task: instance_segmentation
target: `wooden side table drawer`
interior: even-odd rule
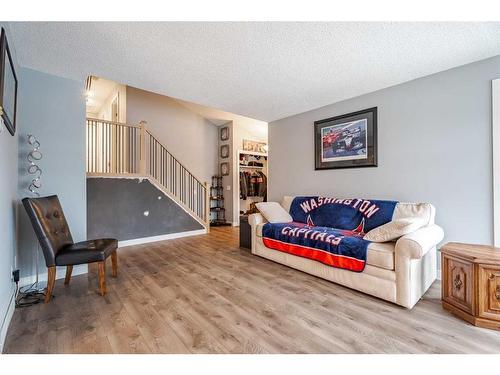
[[[483,286],[479,290],[479,316],[487,319],[500,320],[500,266],[486,265],[481,264],[479,267],[479,283]]]
[[[442,302],[443,308],[474,325],[486,328],[500,330],[500,248],[484,245],[475,245],[451,242],[441,248],[442,264]]]
[[[473,264],[454,258],[443,256],[443,262],[442,266],[443,274],[443,300],[448,303],[457,307],[468,313],[473,313],[474,295]]]

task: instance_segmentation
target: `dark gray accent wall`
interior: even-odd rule
[[[172,200],[146,179],[116,178],[87,178],[87,231],[89,239],[104,237],[116,238],[121,241],[202,229],[202,225],[194,219]]]
[[[273,122],[269,126],[270,153],[269,172],[270,199],[279,200],[285,195],[303,195],[320,194],[328,196],[376,198],[415,202],[421,201],[433,203],[437,210],[436,222],[444,228],[446,241],[454,241],[491,244],[493,239],[491,91],[491,80],[500,77],[500,56],[456,68]],[[314,171],[314,152],[313,125],[314,121],[371,107],[378,107],[378,167],[367,168]]]

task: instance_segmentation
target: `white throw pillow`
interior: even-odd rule
[[[285,223],[292,222],[293,220],[289,213],[277,202],[259,202],[261,203],[256,203],[256,207],[269,223]]]
[[[281,206],[288,212],[290,212],[290,208],[293,201],[295,197],[293,196],[284,196],[282,202],[281,201]]]
[[[426,225],[426,221],[421,218],[402,218],[395,220],[391,221],[385,224],[373,229],[364,235],[363,239],[373,242],[386,242],[394,240],[405,235],[413,232]]]
[[[426,203],[410,203],[398,202],[395,208],[393,215],[393,220],[405,219],[414,218],[420,218],[425,220],[426,225],[433,224],[434,220],[435,210],[432,204]]]

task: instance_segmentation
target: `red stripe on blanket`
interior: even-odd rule
[[[364,261],[353,258],[331,253],[326,251],[312,248],[300,245],[296,245],[275,240],[263,237],[263,242],[266,247],[283,252],[302,257],[318,261],[322,263],[330,266],[349,270],[359,272],[364,271],[365,263]]]

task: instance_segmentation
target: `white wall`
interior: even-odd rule
[[[238,150],[243,149],[243,139],[267,142],[268,134],[268,123],[232,113],[227,112],[217,109],[193,103],[180,100],[175,101],[190,111],[210,120],[220,128],[227,126],[229,128],[230,138],[227,142],[218,141],[218,154],[220,149],[221,144],[230,144],[230,157],[223,160],[219,158],[217,169],[217,173],[220,174],[220,162],[228,162],[230,165],[230,176],[223,176],[223,180],[226,215],[226,221],[237,224],[239,216],[239,211],[238,207],[239,201],[239,179],[237,167],[238,157]]]
[[[445,241],[458,241],[491,244],[493,239],[492,180],[491,80],[500,77],[500,56],[446,71],[270,123],[269,133],[270,143],[270,200],[280,200],[283,195],[296,195],[319,194],[330,196],[390,199],[415,202],[420,201],[433,203],[437,209],[436,222],[445,229]],[[373,168],[327,170],[314,171],[313,121],[378,106],[378,153],[379,167]]]
[[[494,214],[493,220],[494,228],[493,227],[494,234],[494,246],[500,247],[500,79],[496,79],[492,81],[492,152],[493,166],[492,170],[493,174],[493,200],[494,208],[493,206]]]
[[[212,176],[217,173],[218,156],[217,143],[217,127],[201,116],[187,109],[172,98],[127,86],[127,122],[131,124],[137,124],[142,120],[147,121],[147,127],[170,152],[192,173],[199,179],[210,183]]]
[[[104,101],[99,110],[98,108],[95,118],[111,121],[111,104],[118,95],[119,117],[118,122],[125,123],[127,122],[126,115],[127,114],[126,105],[127,101],[126,96],[126,92],[127,90],[125,85],[116,84],[115,88],[112,91]]]

